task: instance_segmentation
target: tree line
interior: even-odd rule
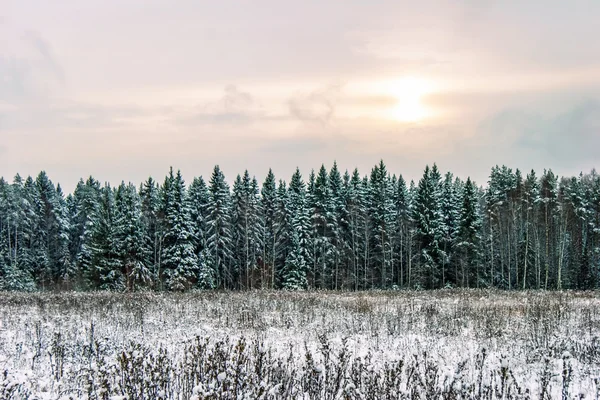
[[[181,173],[171,169],[161,184],[150,177],[138,187],[130,183],[112,187],[91,177],[79,181],[73,193],[66,196],[42,171],[36,178],[16,176],[11,184],[0,177],[0,290],[185,290],[193,288],[214,289],[312,289],[345,290],[464,287],[515,289],[597,289],[600,264],[600,176],[593,172],[563,179],[546,169],[539,179],[533,171],[526,175],[505,166],[492,168],[486,188],[441,172],[436,165],[426,167],[420,181],[407,183],[402,176],[391,175],[382,160],[364,177],[357,171],[341,173],[335,162],[329,171],[323,165],[305,179],[297,168],[289,181],[277,180],[271,170],[261,184],[246,171],[235,178],[231,189],[221,169],[216,165],[208,182],[197,176],[187,187]]]

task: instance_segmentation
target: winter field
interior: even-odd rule
[[[600,398],[600,301],[595,292],[515,292],[446,290],[429,292],[316,293],[280,292],[195,292],[184,294],[125,294],[103,293],[33,294],[3,293],[0,297],[0,399],[394,399],[516,398],[521,399]]]

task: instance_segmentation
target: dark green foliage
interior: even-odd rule
[[[161,186],[151,177],[137,188],[123,183],[116,188],[101,184],[92,177],[78,182],[73,193],[65,196],[43,171],[35,179],[16,175],[12,183],[0,178],[0,288],[7,290],[88,289],[128,290],[185,290],[193,287],[228,289],[283,288],[338,290],[463,287],[493,287],[505,289],[596,289],[600,283],[600,177],[596,172],[560,179],[549,169],[538,178],[533,170],[526,175],[505,166],[493,166],[486,189],[469,180],[463,181],[447,171],[443,176],[436,165],[427,166],[418,184],[390,173],[382,160],[364,177],[357,170],[341,173],[335,161],[329,170],[323,165],[309,175],[306,183],[298,167],[287,184],[269,171],[262,185],[246,171],[235,179],[231,190],[220,167],[216,166],[207,185],[202,177],[195,178],[187,190],[181,173],[171,170]]]

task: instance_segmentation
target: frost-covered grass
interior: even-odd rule
[[[270,292],[203,292],[183,294],[134,293],[0,294],[0,398],[83,399],[282,399],[518,398],[547,399],[600,397],[600,300],[595,293],[451,291],[424,292],[314,293]]]

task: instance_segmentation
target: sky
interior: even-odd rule
[[[405,1],[307,0],[296,2],[273,0],[236,1],[164,0],[0,0],[0,175],[10,180],[17,173],[34,176],[43,169],[67,191],[72,191],[79,178],[91,175],[102,182],[131,181],[138,184],[151,175],[161,181],[171,166],[180,169],[188,182],[195,176],[209,177],[215,164],[220,164],[229,182],[246,169],[261,181],[271,167],[279,179],[289,180],[297,165],[305,176],[323,163],[329,168],[335,159],[342,170],[358,168],[364,176],[382,158],[390,171],[418,181],[426,164],[437,163],[440,169],[485,185],[492,165],[504,165],[526,171],[550,168],[560,175],[574,175],[600,165],[600,2],[595,0],[492,1],[488,0]]]

